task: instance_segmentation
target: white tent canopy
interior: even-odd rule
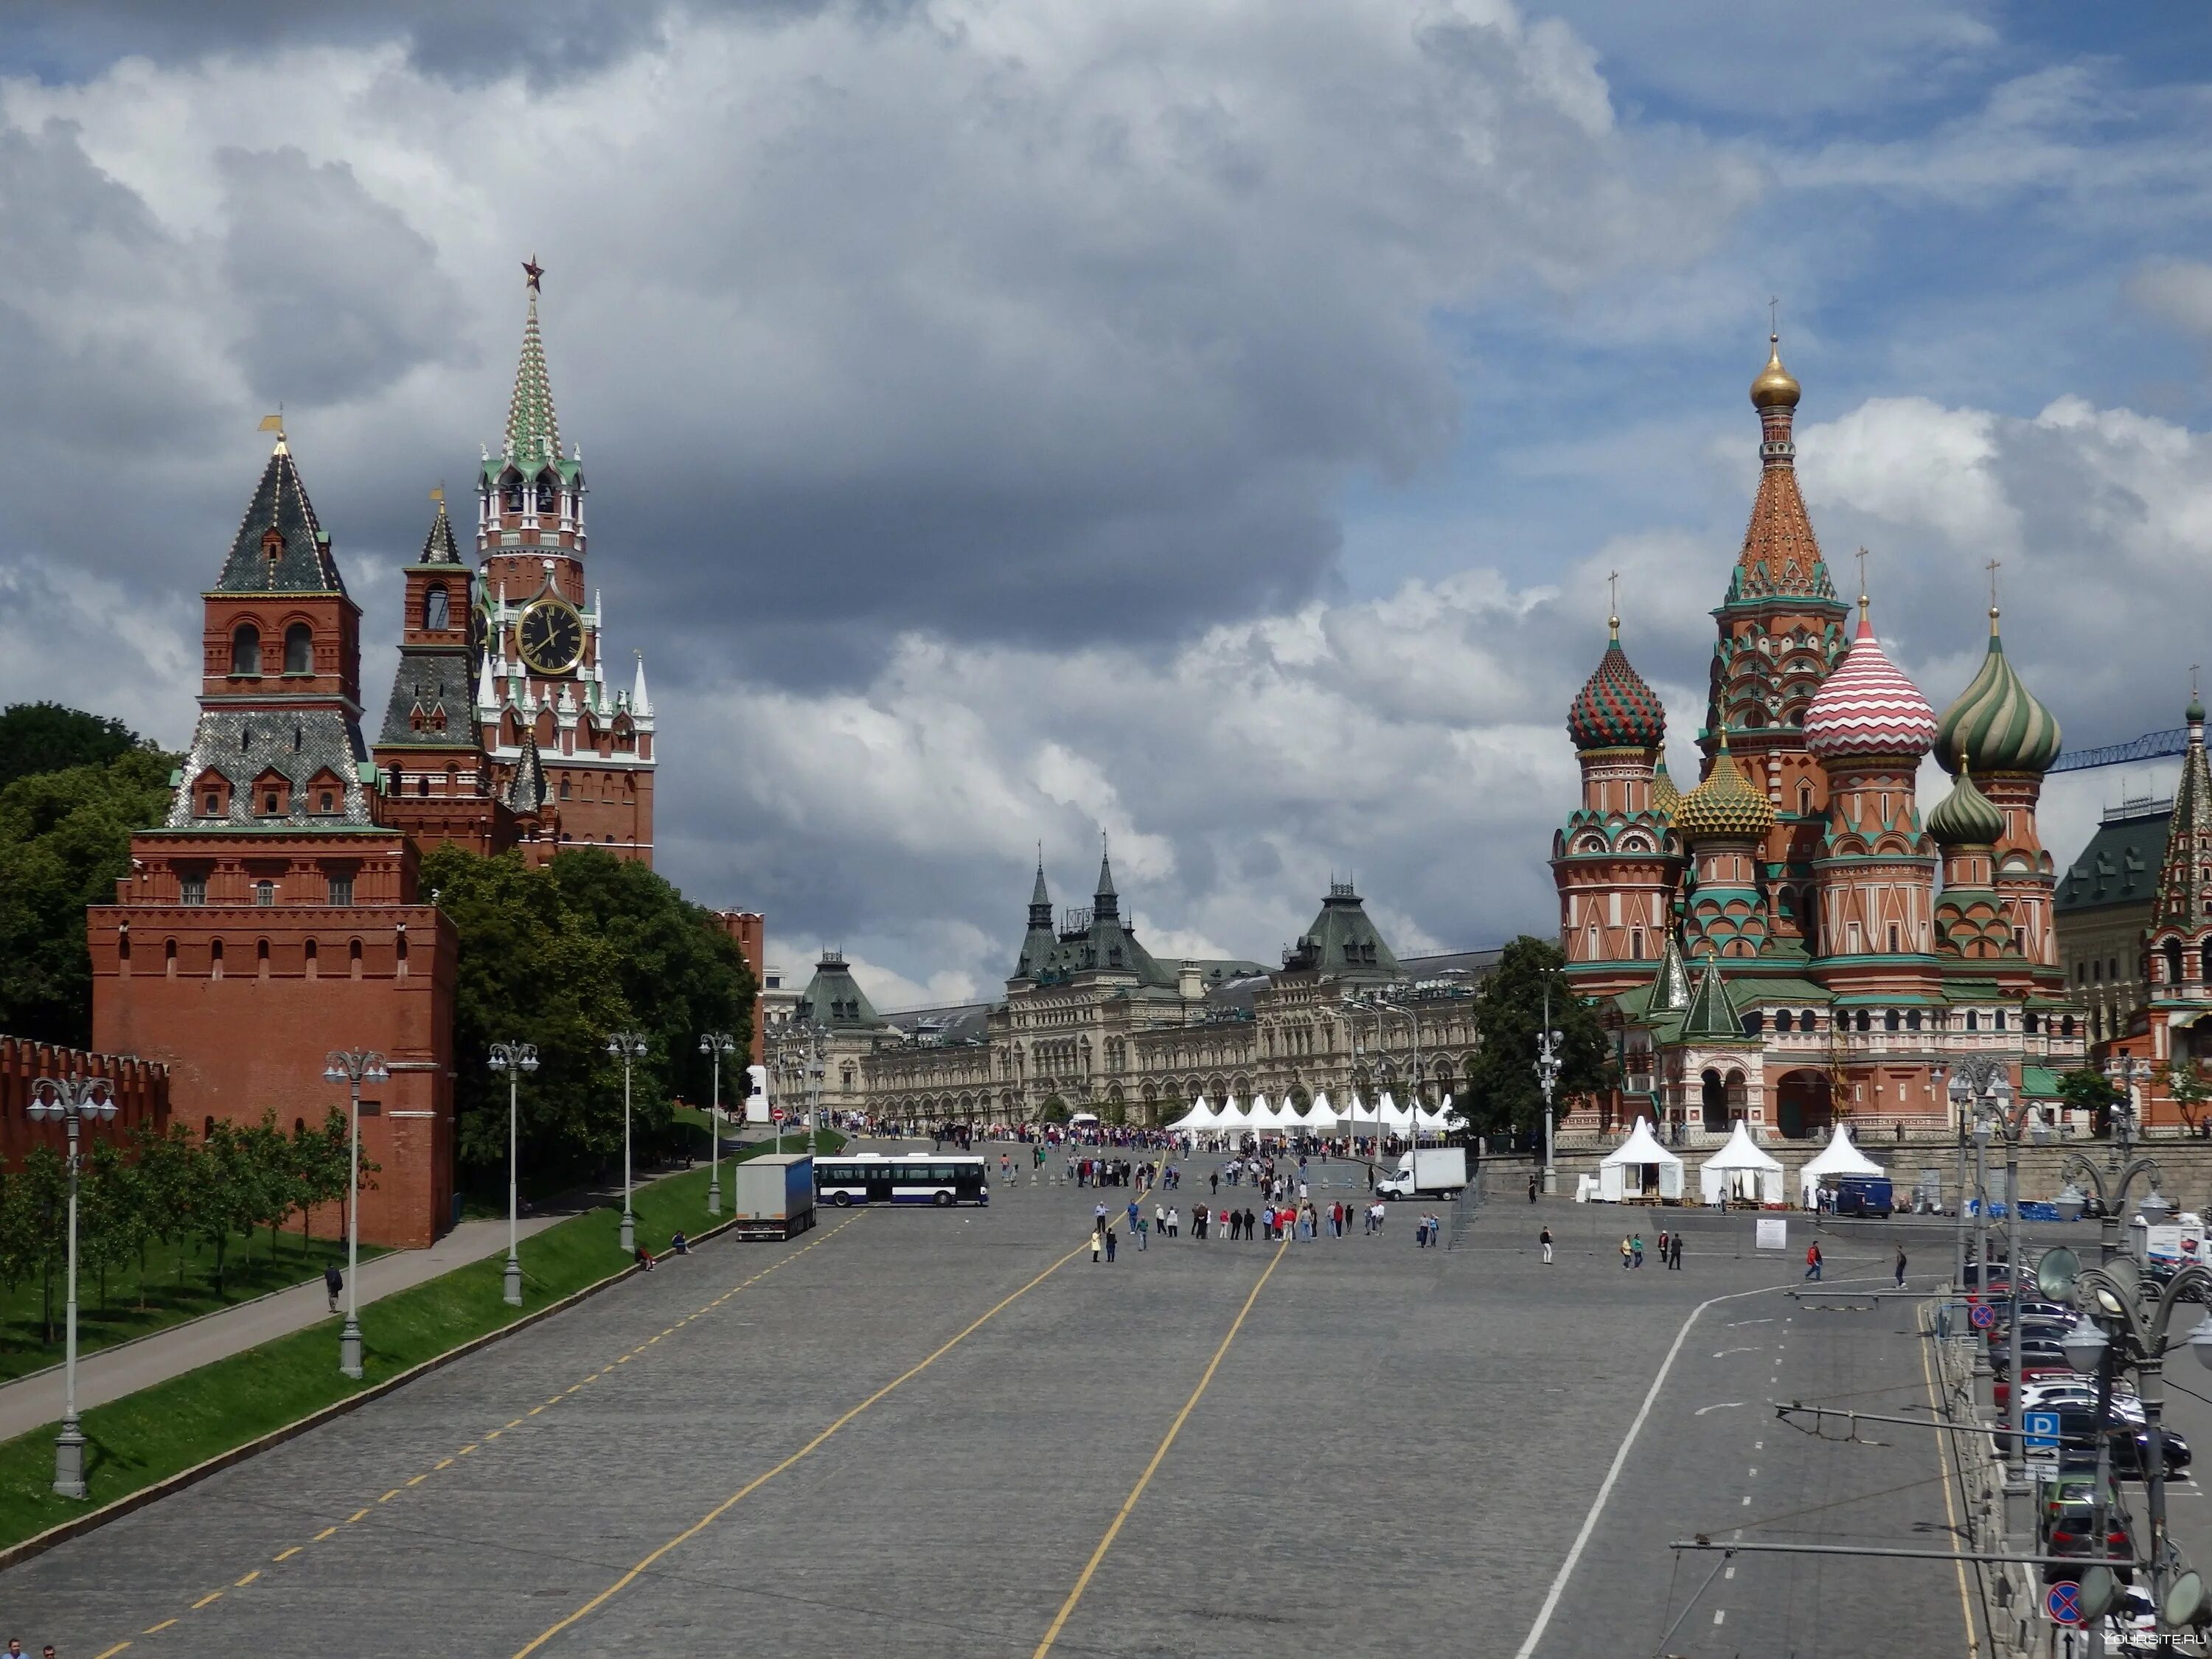
[[[1887,1176],[1890,1172],[1862,1152],[1854,1146],[1846,1122],[1836,1122],[1830,1141],[1823,1150],[1802,1168],[1799,1174],[1802,1202],[1806,1200],[1815,1186],[1832,1184],[1837,1178],[1846,1176]]]
[[[1619,1202],[1625,1197],[1654,1196],[1680,1200],[1682,1189],[1684,1170],[1683,1161],[1660,1145],[1653,1136],[1647,1121],[1639,1116],[1628,1139],[1601,1160],[1599,1170],[1600,1195],[1605,1201]]]
[[[1325,1133],[1338,1127],[1339,1116],[1331,1105],[1325,1091],[1315,1095],[1304,1120],[1304,1127],[1311,1132]]]
[[[1736,1120],[1732,1135],[1721,1150],[1700,1166],[1700,1188],[1703,1202],[1714,1205],[1725,1200],[1778,1204],[1784,1201],[1784,1169],[1781,1162],[1758,1147],[1750,1139],[1747,1121]]]
[[[1285,1118],[1279,1109],[1270,1103],[1265,1094],[1255,1096],[1249,1115],[1249,1121],[1253,1127],[1262,1130],[1279,1128],[1284,1125]]]
[[[1168,1127],[1174,1132],[1202,1133],[1217,1127],[1219,1119],[1202,1093],[1197,1099],[1189,1111]]]

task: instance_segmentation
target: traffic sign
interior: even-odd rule
[[[2077,1626],[2084,1622],[2080,1603],[2080,1588],[2077,1583],[2069,1581],[2052,1584],[2046,1592],[2045,1604],[2047,1614],[2056,1624],[2069,1626]]]
[[[1978,1303],[1971,1309],[1970,1322],[1976,1329],[1984,1330],[1990,1328],[1996,1322],[1996,1311],[1992,1306],[1985,1303]]]
[[[780,1106],[770,1108],[770,1118],[775,1122],[780,1123],[785,1120],[786,1115],[785,1109]]]
[[[2033,1460],[2056,1461],[2058,1450],[2060,1419],[2058,1413],[2032,1411],[2022,1413],[2021,1428],[2026,1457]]]

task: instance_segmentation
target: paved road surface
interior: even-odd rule
[[[1802,1314],[1772,1289],[1796,1279],[1791,1264],[1733,1252],[1748,1222],[1693,1218],[1686,1272],[1630,1273],[1583,1249],[1545,1268],[1533,1248],[1539,1214],[1583,1237],[1586,1217],[1569,1207],[1493,1204],[1452,1253],[1413,1249],[1410,1206],[1395,1206],[1384,1236],[1280,1246],[1170,1240],[1095,1267],[1084,1243],[1093,1194],[1021,1182],[982,1212],[854,1212],[786,1246],[716,1243],[240,1468],[0,1577],[0,1630],[79,1656],[148,1655],[586,1654],[1081,1654],[1650,1653],[1709,1567],[1663,1547],[1687,1530],[1940,1542],[1945,1516],[1930,1435],[1884,1447],[1826,1445],[1778,1427],[1762,1403],[1778,1393],[1908,1404],[1922,1373],[1904,1315]],[[1873,1656],[1963,1652],[1959,1595],[1947,1568],[1747,1563],[1700,1597],[1669,1652]],[[1629,1431],[1650,1406],[1541,1633],[1530,1637]],[[1724,1295],[1691,1322],[1663,1386],[1652,1382],[1694,1310]],[[1832,1275],[1885,1270],[1832,1255]]]

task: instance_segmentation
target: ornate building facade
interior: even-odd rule
[[[1091,904],[1057,915],[1040,865],[1003,1000],[887,1015],[874,1011],[840,954],[826,952],[794,1012],[793,1036],[823,1048],[823,1104],[916,1121],[1035,1121],[1054,1108],[1135,1125],[1158,1125],[1182,1115],[1201,1093],[1213,1101],[1263,1094],[1303,1105],[1320,1091],[1341,1102],[1353,1089],[1370,1100],[1381,1089],[1437,1102],[1465,1077],[1474,1054],[1473,993],[1497,960],[1495,951],[1400,960],[1380,934],[1350,884],[1333,883],[1312,925],[1284,951],[1275,970],[1246,959],[1159,961],[1143,946],[1123,912],[1109,860],[1103,857]],[[803,1073],[787,1065],[781,1082],[787,1095]]]
[[[1761,481],[1717,624],[1696,787],[1680,796],[1664,769],[1665,709],[1622,651],[1617,616],[1604,655],[1568,713],[1583,778],[1582,801],[1553,838],[1561,942],[1577,986],[1606,1004],[1626,1085],[1592,1113],[1599,1123],[1641,1115],[1680,1134],[1724,1135],[1740,1118],[1759,1133],[1806,1136],[1846,1115],[1911,1128],[1949,1121],[1945,1073],[1963,1054],[1999,1054],[2028,1097],[2055,1102],[2057,1072],[2082,1063],[2087,1012],[2068,992],[2052,927],[2054,868],[2035,829],[2042,777],[2058,751],[2058,726],[2005,659],[1995,608],[1982,668],[1942,719],[1881,649],[1863,593],[1851,634],[1795,478],[1794,416],[1802,392],[1771,338],[1770,360],[1750,389],[1761,428]],[[1914,793],[1918,764],[1930,750],[1957,782],[1923,825]]]

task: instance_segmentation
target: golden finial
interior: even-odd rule
[[[1750,396],[1754,406],[1762,410],[1770,407],[1794,409],[1802,397],[1800,384],[1782,364],[1778,350],[1778,300],[1770,299],[1770,357],[1767,365],[1751,386]]]
[[[1609,607],[1609,627],[1611,639],[1617,643],[1619,638],[1620,622],[1618,602],[1618,584],[1620,574],[1616,570],[1609,573],[1608,580],[1610,598]]]
[[[1856,550],[1856,557],[1859,564],[1860,590],[1858,599],[1862,623],[1865,623],[1870,603],[1867,589],[1866,562],[1869,551],[1863,546]]]

